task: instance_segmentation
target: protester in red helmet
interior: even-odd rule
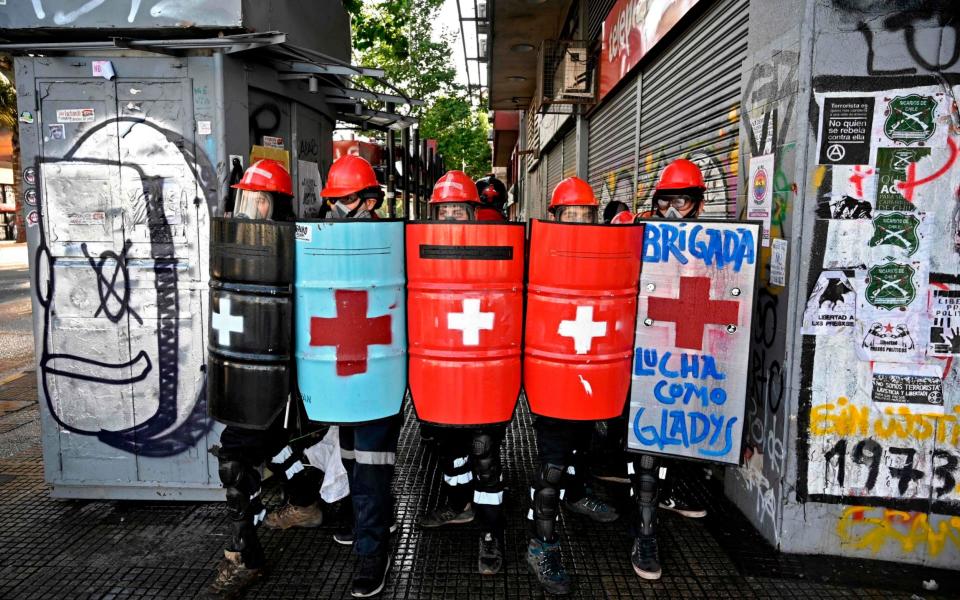
[[[289,425],[282,413],[265,429],[253,428],[240,423],[227,423],[221,433],[217,452],[218,472],[225,491],[226,505],[232,532],[208,595],[215,598],[234,598],[264,574],[265,556],[256,530],[261,522],[271,528],[316,527],[322,523],[323,515],[319,502],[319,474],[317,469],[304,469],[303,449],[316,439],[319,429],[308,425]],[[229,216],[238,219],[280,221],[292,219],[292,184],[290,176],[281,162],[264,159],[252,164],[233,187],[240,193]],[[281,482],[287,502],[279,509],[268,514],[260,498],[260,467],[267,463]],[[260,305],[264,320],[270,323],[270,308]],[[293,414],[305,414],[300,403],[291,404]],[[286,400],[286,396],[272,399],[275,404],[282,405]],[[242,236],[234,241],[236,245],[244,245]],[[302,423],[301,419],[294,417],[289,422]],[[260,401],[269,402],[271,398],[259,397]]]
[[[548,209],[557,222],[597,223],[598,217],[598,203],[589,184],[578,177],[570,177],[560,182],[554,189]]]
[[[325,218],[377,218],[375,211],[381,206],[384,195],[372,166],[364,159],[358,156],[344,155],[335,161],[329,172],[327,184],[321,192],[321,196],[334,202],[332,209]]]
[[[690,518],[700,518],[706,516],[706,510],[678,494],[678,490],[671,483],[669,474],[675,471],[670,466],[671,462],[651,454],[641,454],[632,458],[628,468],[637,505],[633,527],[636,538],[631,552],[631,562],[636,574],[644,579],[655,580],[661,578],[657,530],[657,508],[669,510]],[[677,159],[665,167],[659,178],[654,192],[652,209],[640,216],[644,218],[663,218],[696,219],[703,210],[703,196],[706,188],[703,176],[696,164],[686,159]],[[625,434],[627,425],[623,423],[617,429]]]
[[[654,191],[651,210],[645,212],[639,217],[644,218],[657,217],[679,219],[697,218],[703,210],[704,194],[706,187],[702,173],[697,165],[690,160],[681,158],[675,160],[665,167],[659,178]]]
[[[538,464],[530,494],[531,506],[528,515],[531,521],[531,537],[528,544],[527,561],[545,590],[553,594],[568,594],[572,585],[561,558],[556,521],[560,500],[568,511],[586,516],[597,522],[612,522],[619,516],[613,507],[594,496],[584,482],[586,468],[584,457],[593,433],[595,421],[578,421],[548,417],[538,415],[533,419],[538,451]],[[598,219],[598,203],[590,186],[582,179],[571,177],[560,182],[553,192],[548,209],[557,222],[596,224]],[[562,475],[557,476],[557,465],[563,465]]]
[[[503,211],[507,201],[507,195],[506,186],[498,179],[491,174],[483,178],[477,180],[476,185],[481,204],[483,205],[482,214],[478,215],[478,220],[486,220],[505,221]]]
[[[396,528],[393,518],[394,500],[391,491],[395,460],[402,420],[401,414],[358,425],[339,426],[339,437],[342,461],[347,471],[351,495],[353,528],[334,533],[334,541],[344,545],[352,545],[358,560],[358,567],[353,579],[351,593],[352,597],[370,597],[379,594],[385,586],[390,566],[390,535]],[[326,219],[377,219],[375,211],[381,204],[383,195],[374,171],[367,161],[358,156],[344,155],[335,161],[329,172],[326,185],[321,192],[321,196],[334,201],[333,208],[327,215]]]
[[[451,170],[444,174],[435,184],[429,202],[430,213],[431,219],[445,221],[466,221],[479,220],[477,213],[482,206],[473,181],[465,172],[457,170]]]
[[[240,190],[232,215],[235,218],[287,220],[292,219],[292,184],[291,177],[281,162],[269,159],[261,159],[252,164],[244,173],[242,179],[231,187]]]
[[[480,526],[478,569],[481,574],[493,575],[501,571],[503,563],[505,523],[502,507],[504,484],[502,480],[501,449],[506,429],[505,425],[485,425],[462,429],[444,428],[421,423],[421,428],[428,427],[438,442],[439,467],[443,475],[445,500],[440,506],[419,518],[418,524],[423,530],[469,523],[476,520]],[[455,170],[448,172],[436,182],[430,202],[436,220],[451,221],[480,221],[480,210],[488,210],[497,214],[497,218],[488,220],[504,220],[493,208],[480,206],[476,188],[466,173]],[[457,390],[449,390],[448,394],[455,394]]]

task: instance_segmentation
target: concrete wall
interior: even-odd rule
[[[951,329],[960,326],[954,309],[928,307],[928,297],[945,306],[960,280],[956,214],[960,181],[960,120],[954,100],[958,91],[960,47],[955,11],[945,2],[809,1],[805,3],[755,3],[750,10],[750,63],[744,67],[741,173],[748,173],[749,157],[774,151],[776,172],[772,234],[790,244],[787,286],[771,286],[764,274],[755,318],[753,388],[747,403],[750,444],[745,467],[727,472],[726,491],[771,542],[788,552],[838,554],[956,568],[960,565],[960,391]],[[821,111],[844,101],[872,104],[862,145],[827,143],[821,155]],[[839,155],[863,150],[863,157],[836,160]],[[816,326],[825,317],[842,326]]]

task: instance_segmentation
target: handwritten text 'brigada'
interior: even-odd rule
[[[717,269],[723,269],[732,264],[734,272],[739,272],[743,264],[754,264],[756,259],[756,242],[751,230],[742,228],[715,227],[697,224],[689,228],[687,224],[665,223],[647,224],[644,230],[643,263],[669,262],[672,258],[685,266],[691,258],[702,261],[707,266],[715,265]]]

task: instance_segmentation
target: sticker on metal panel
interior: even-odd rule
[[[56,120],[61,123],[68,123],[91,122],[95,121],[95,112],[93,108],[84,108],[80,109],[65,109],[56,111]]]

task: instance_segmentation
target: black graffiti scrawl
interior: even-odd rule
[[[52,335],[53,300],[56,283],[55,262],[48,245],[44,223],[46,207],[42,197],[38,205],[40,219],[38,229],[39,241],[35,257],[35,284],[39,303],[43,309],[42,346],[38,363],[42,388],[51,414],[62,428],[72,433],[95,436],[104,444],[142,456],[162,457],[180,454],[195,446],[213,425],[207,415],[205,377],[196,398],[187,400],[193,404],[185,420],[178,423],[181,405],[186,399],[177,398],[181,371],[179,356],[180,299],[173,232],[164,209],[164,178],[150,175],[139,165],[123,164],[136,170],[142,183],[142,196],[153,267],[157,323],[155,365],[144,348],[128,360],[111,363],[74,353],[52,353]],[[143,381],[155,372],[159,385],[156,411],[134,426],[120,430],[86,429],[70,423],[58,411],[57,392],[51,381],[58,377],[73,382],[92,382],[118,394],[126,393],[123,388]],[[142,119],[120,117],[99,123],[81,136],[62,158],[38,160],[37,171],[43,173],[41,166],[62,163],[116,166],[116,161],[88,156],[83,150],[84,143],[103,130],[121,125],[148,129],[149,134],[162,144],[176,148],[203,193],[211,198],[197,199],[196,204],[212,201],[211,184],[215,179],[214,171],[201,152],[179,134]],[[81,248],[96,281],[98,301],[90,317],[104,317],[117,324],[125,315],[141,324],[144,319],[130,307],[131,291],[127,254],[133,242],[127,238],[119,251],[106,250],[94,257],[84,243]],[[200,371],[185,376],[204,377]]]

